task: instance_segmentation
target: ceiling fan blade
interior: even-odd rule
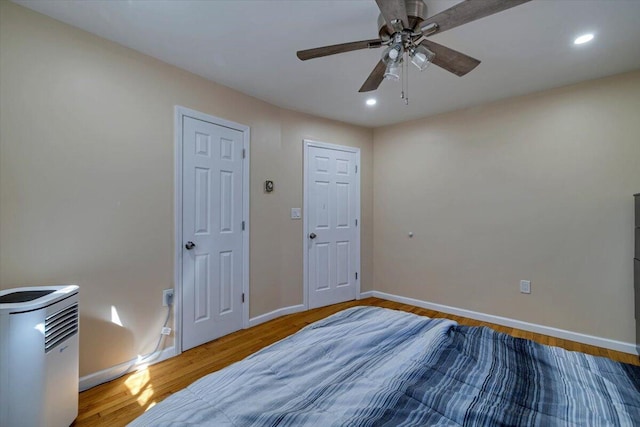
[[[423,28],[433,23],[438,24],[438,28],[437,33],[445,31],[482,18],[511,8],[532,0],[466,0],[438,14],[428,18],[421,24]]]
[[[367,92],[376,90],[384,79],[384,74],[386,70],[386,65],[380,60],[360,89],[359,92]]]
[[[375,0],[389,28],[395,31],[400,31],[405,28],[408,28],[409,21],[406,8],[405,0]],[[396,20],[400,20],[402,24],[400,28],[391,24]]]
[[[424,40],[420,43],[436,55],[432,63],[458,76],[463,76],[475,68],[481,61],[457,51],[428,40]]]
[[[379,39],[370,39],[372,40],[367,40],[345,43],[321,47],[298,51],[296,56],[301,60],[306,60],[321,57],[347,52],[363,49],[380,47],[383,42]]]

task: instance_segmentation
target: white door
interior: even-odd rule
[[[243,132],[189,117],[184,117],[183,128],[183,193],[182,292],[182,349],[186,350],[243,328],[242,306],[243,302],[242,287],[243,275]]]
[[[359,176],[357,172],[357,151],[344,147],[313,144],[307,143],[306,167],[307,179],[307,205],[305,211],[308,226],[306,232],[308,261],[308,295],[309,309],[355,299],[359,285],[358,271],[359,267]]]

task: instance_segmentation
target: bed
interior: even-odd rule
[[[134,426],[202,425],[207,426],[330,426],[497,425],[530,426],[577,425],[581,426],[640,425],[640,367],[540,344],[500,333],[488,328],[462,326],[451,320],[430,318],[409,313],[374,307],[354,307],[323,319],[235,364],[205,377],[159,403],[129,425]]]

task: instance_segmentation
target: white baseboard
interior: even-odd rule
[[[360,292],[360,299],[374,297],[406,304],[496,324],[568,340],[636,355],[636,345],[632,343],[613,340],[518,320],[420,300],[377,291]],[[79,384],[80,392],[114,379],[133,371],[143,364],[151,365],[170,358],[176,355],[175,347],[171,346],[140,362],[135,359],[80,378]],[[255,326],[282,316],[299,312],[306,310],[305,305],[301,304],[278,309],[249,319],[249,327]]]
[[[282,316],[299,312],[306,310],[306,307],[302,304],[299,305],[291,306],[278,309],[271,312],[267,313],[254,317],[249,320],[249,327],[252,327],[268,321]]]
[[[171,346],[148,357],[141,361],[134,359],[100,371],[80,378],[79,383],[79,387],[80,391],[84,391],[100,384],[108,382],[135,370],[143,365],[152,365],[170,358],[176,356],[176,350],[174,346]]]
[[[633,343],[618,341],[609,339],[551,327],[499,316],[492,315],[415,299],[377,291],[371,291],[373,297],[379,298],[402,303],[455,315],[515,328],[527,331],[537,333],[590,345],[636,355],[636,345]]]

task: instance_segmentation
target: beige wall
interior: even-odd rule
[[[251,317],[302,302],[302,222],[289,220],[289,208],[302,206],[302,141],[303,137],[362,148],[362,290],[372,289],[372,130],[283,110],[5,1],[0,1],[0,288],[59,283],[77,283],[81,288],[81,376],[127,361],[153,349],[165,312],[161,304],[162,289],[173,287],[173,105],[180,105],[251,126],[251,228],[250,305]],[[261,188],[264,179],[274,179],[276,192],[266,195]],[[124,328],[111,324],[111,306],[116,307]]]
[[[635,341],[632,273],[633,194],[640,191],[640,72],[636,72],[374,130],[374,289],[385,292],[627,342]],[[521,278],[533,281],[530,296],[518,293]],[[406,234],[411,231],[416,235],[410,239]]]

